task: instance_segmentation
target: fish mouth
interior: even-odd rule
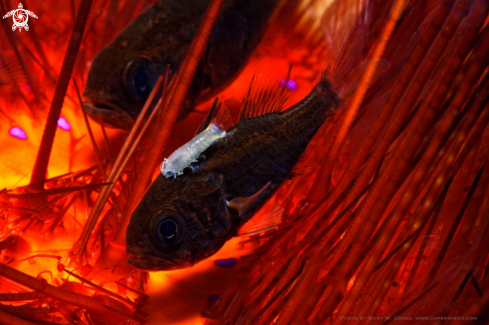
[[[112,103],[104,100],[98,99],[93,99],[91,98],[86,100],[83,104],[85,110],[90,117],[96,121],[103,122],[106,126],[115,128],[124,129],[131,129],[135,121],[134,118],[125,111]]]
[[[131,255],[127,258],[127,262],[132,266],[138,269],[149,271],[153,271],[170,270],[179,269],[191,266],[192,265],[190,262],[186,262],[182,263],[167,259],[144,255]]]

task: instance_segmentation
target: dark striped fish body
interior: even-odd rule
[[[92,63],[84,93],[86,110],[97,121],[99,117],[108,125],[120,128],[130,128],[139,114],[159,75],[164,75],[168,66],[171,68],[170,76],[178,70],[202,20],[210,0],[160,0],[141,14],[129,25],[108,45],[97,54]],[[270,20],[281,0],[229,0],[224,3],[209,40],[201,62],[197,69],[179,117],[183,117],[194,107],[196,100],[205,100],[229,84],[240,72],[263,36]]]
[[[309,142],[324,122],[335,110],[339,103],[339,98],[327,79],[322,79],[307,97],[297,104],[282,112],[275,112],[242,119],[226,132],[226,136],[219,139],[199,156],[198,165],[186,169],[182,175],[172,179],[159,175],[148,190],[133,213],[126,237],[127,251],[131,256],[128,260],[130,264],[138,268],[149,270],[166,270],[187,267],[214,254],[228,239],[237,234],[239,229],[273,194],[289,175],[306,148]]]

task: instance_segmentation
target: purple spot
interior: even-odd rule
[[[57,126],[66,131],[68,131],[72,128],[71,127],[69,123],[64,117],[60,116],[59,120],[58,118]]]
[[[215,260],[214,262],[217,266],[224,267],[231,267],[235,265],[236,263],[236,259],[232,258],[227,259]]]
[[[287,85],[285,86],[290,90],[295,91],[297,88],[297,83],[293,80],[291,79],[287,80],[287,84],[286,81],[286,79],[283,79],[280,83],[281,86]]]
[[[26,84],[26,90],[28,91],[32,90],[31,89],[29,85],[30,84]]]
[[[28,139],[27,138],[27,136],[24,130],[23,130],[19,127],[12,127],[9,131],[9,133],[10,135],[22,140]]]
[[[210,295],[208,298],[209,302],[213,303],[217,301],[220,297],[219,295],[213,294],[214,295]]]

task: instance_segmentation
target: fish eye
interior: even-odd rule
[[[158,226],[159,235],[162,237],[165,242],[170,243],[174,241],[178,232],[178,225],[172,218],[168,217],[167,217],[160,222]]]
[[[151,73],[146,67],[142,66],[143,67],[138,67],[134,72],[134,85],[137,91],[141,94],[142,94],[147,90],[149,89],[151,80]]]
[[[162,212],[158,212],[152,219],[151,224],[151,228],[152,236],[158,245],[164,248],[171,248],[177,245],[181,242],[182,236],[185,230],[185,224],[181,217],[180,217],[174,213]]]
[[[157,76],[157,70],[154,64],[149,59],[143,58],[129,61],[124,69],[122,81],[124,87],[130,96],[137,100],[144,100],[148,97],[156,82]]]

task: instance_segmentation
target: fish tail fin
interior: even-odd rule
[[[362,15],[358,14],[349,14],[342,18],[342,23],[333,30],[328,32],[327,43],[327,53],[321,71],[317,77],[317,84],[319,85],[326,81],[333,89],[342,102],[355,93],[361,80],[361,76],[367,66],[365,60],[365,54],[368,31],[366,20],[361,19]]]

